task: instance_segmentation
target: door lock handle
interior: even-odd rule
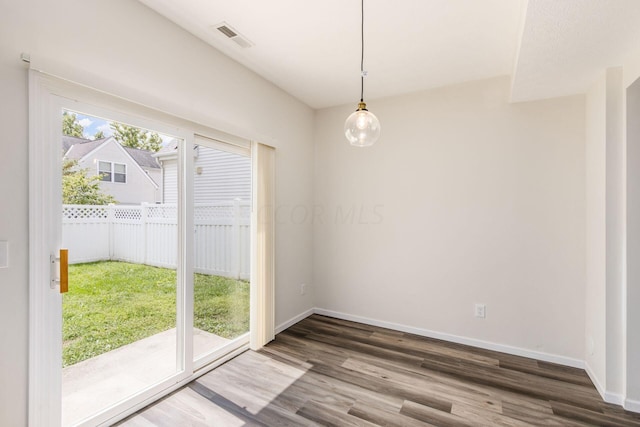
[[[60,293],[68,293],[68,249],[59,249],[59,257],[55,257],[54,255],[51,255],[52,274],[53,277],[51,281],[51,288],[55,288],[55,285],[59,283],[60,289]],[[55,270],[55,266],[56,262],[59,263],[59,274],[56,274]]]

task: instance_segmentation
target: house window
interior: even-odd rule
[[[98,161],[98,172],[101,177],[101,181],[110,182],[126,183],[126,165],[124,164],[115,163],[102,161]]]
[[[125,183],[126,183],[126,166],[123,164],[119,164],[115,163],[113,164],[114,168],[114,182]]]
[[[98,172],[101,177],[101,181],[111,182],[112,180],[111,166],[111,162],[98,161]]]

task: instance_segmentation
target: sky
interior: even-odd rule
[[[94,139],[94,135],[99,131],[103,131],[105,137],[111,136],[113,132],[110,126],[110,121],[100,118],[80,113],[74,112],[76,115],[78,123],[84,128],[84,137],[88,139]],[[162,134],[158,132],[163,141],[163,146],[175,138]]]

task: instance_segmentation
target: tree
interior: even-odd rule
[[[110,126],[113,131],[113,136],[122,146],[146,150],[153,152],[158,152],[161,147],[162,140],[156,132],[150,132],[146,130],[120,123],[116,122],[111,122]]]
[[[101,130],[95,133],[94,138],[95,139],[100,139],[105,138],[105,135],[103,131]]]
[[[78,122],[76,114],[65,111],[63,113],[63,135],[75,137],[82,138],[84,130],[83,126]]]
[[[116,203],[116,200],[110,195],[103,192],[99,184],[101,180],[99,175],[88,176],[88,170],[78,168],[77,160],[64,159],[63,163],[62,190],[64,204],[104,205],[112,203]]]

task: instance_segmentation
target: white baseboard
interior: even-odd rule
[[[617,405],[623,406],[625,400],[623,395],[618,393],[607,391],[593,371],[590,365],[586,361],[584,369],[589,377],[600,395],[605,402]]]
[[[589,364],[585,360],[585,364],[584,369],[592,382],[594,385],[596,389],[603,399],[605,398],[606,391],[604,387],[602,385],[597,376],[594,372]]]
[[[624,402],[625,400],[623,395],[622,394],[605,391],[604,395],[600,394],[605,402],[621,406],[624,406]],[[635,412],[640,412],[636,410]]]
[[[283,331],[302,320],[311,315],[314,314],[315,309],[312,308],[282,323],[275,328],[275,335]]]
[[[640,413],[640,401],[638,400],[629,399],[625,399],[623,405],[624,409],[630,411],[638,413]]]
[[[585,365],[584,361],[564,356],[535,351],[476,339],[449,334],[383,321],[347,314],[319,308],[315,308],[314,313],[327,316],[390,329],[413,334],[481,348],[553,363],[584,369]]]

